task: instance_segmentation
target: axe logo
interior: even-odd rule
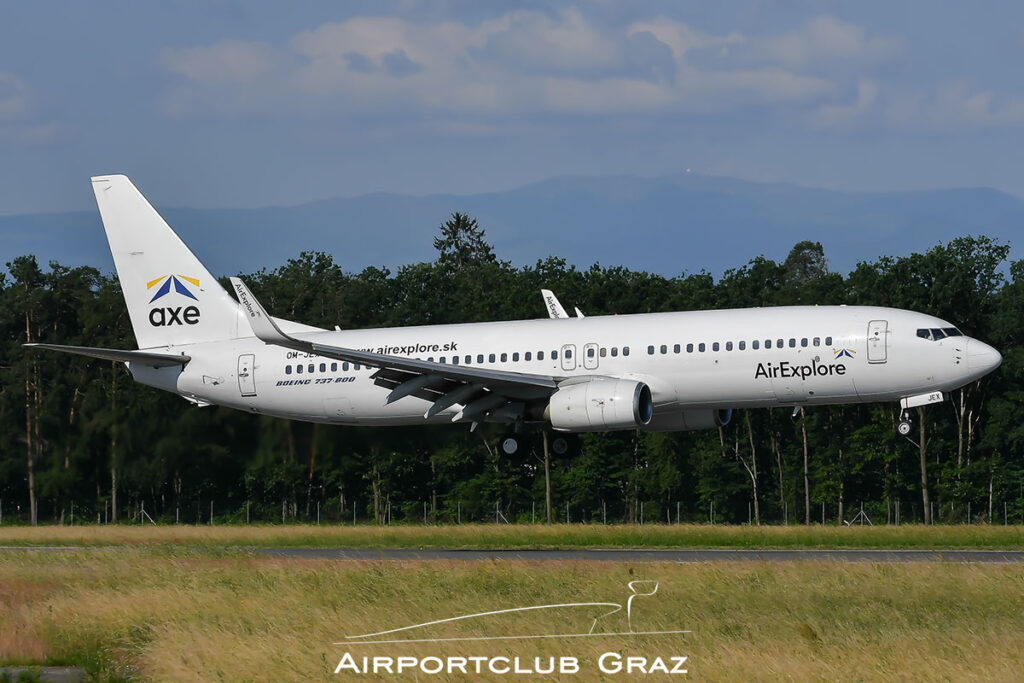
[[[169,307],[152,309],[149,314],[149,323],[155,327],[160,327],[178,325],[194,325],[198,323],[200,319],[200,310],[195,306],[189,306],[184,308],[180,307],[173,308]]]

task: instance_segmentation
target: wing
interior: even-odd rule
[[[416,359],[355,350],[298,338],[285,334],[239,278],[231,277],[231,281],[240,302],[247,314],[255,336],[266,343],[326,357],[377,368],[372,377],[376,385],[391,389],[385,401],[389,404],[407,396],[413,396],[432,402],[423,417],[429,418],[455,405],[463,406],[451,421],[488,419],[512,422],[525,416],[529,402],[547,399],[558,387],[558,377],[520,373],[477,367],[449,365]]]

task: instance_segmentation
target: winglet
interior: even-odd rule
[[[256,337],[269,344],[286,345],[294,340],[282,331],[240,278],[229,277],[234,288],[239,302],[243,308]]]
[[[544,302],[550,318],[554,319],[561,318],[567,318],[569,317],[560,302],[551,290],[543,289],[541,291]]]

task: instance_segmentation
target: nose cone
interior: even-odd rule
[[[971,338],[968,342],[967,347],[967,364],[969,372],[973,378],[979,378],[993,371],[1001,364],[1002,358],[1000,353],[995,349],[987,344],[976,339]]]

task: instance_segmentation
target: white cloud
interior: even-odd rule
[[[801,102],[829,96],[835,88],[827,79],[771,65],[714,70],[700,70],[686,61],[689,50],[742,44],[745,39],[737,33],[718,36],[700,32],[683,23],[661,18],[615,28],[596,26],[577,8],[553,14],[534,11],[515,11],[475,25],[454,21],[415,23],[399,17],[364,17],[329,23],[293,36],[285,48],[227,40],[208,46],[165,51],[164,66],[184,80],[165,94],[164,111],[173,116],[200,116],[305,111],[310,115],[331,116],[339,113],[380,112],[409,113],[423,109],[460,115],[546,113],[592,114],[723,111],[736,106],[769,106],[782,102]]]
[[[904,48],[903,39],[870,34],[863,26],[843,21],[831,16],[821,16],[810,20],[797,30],[752,42],[752,51],[756,57],[792,67],[804,67],[813,66],[824,61],[837,61],[863,63],[887,60],[899,54]]]
[[[989,128],[1019,126],[1024,125],[1024,96],[1010,96],[1000,97],[990,90],[975,90],[967,83],[961,81],[943,84],[933,90],[903,88],[895,86],[883,86],[872,80],[862,79],[858,85],[856,97],[849,104],[827,104],[816,108],[810,120],[815,127],[844,130],[862,129],[867,124],[884,126],[889,128],[940,131],[968,128]]]
[[[856,98],[851,104],[827,104],[820,107],[813,113],[812,120],[815,125],[822,128],[851,127],[862,121],[875,106],[878,100],[879,88],[877,83],[869,79],[861,79],[858,84]]]
[[[474,24],[457,21],[414,21],[398,16],[356,18],[328,23],[294,35],[282,46],[232,40],[164,51],[164,67],[181,79],[164,94],[163,111],[175,117],[249,116],[321,118],[354,115],[412,119],[433,113],[437,125],[458,120],[489,124],[511,117],[543,115],[716,115],[755,109],[777,109],[796,124],[831,130],[852,130],[869,124],[893,127],[1003,126],[1024,124],[1024,97],[1001,97],[957,83],[933,91],[912,91],[885,82],[883,67],[906,49],[902,37],[879,35],[862,26],[830,16],[812,18],[793,30],[767,35],[746,35],[736,32],[711,33],[663,16],[622,26],[597,25],[582,9],[571,8],[558,12],[514,11]],[[16,105],[6,104],[0,87],[0,114]]]
[[[12,73],[0,71],[0,120],[13,120],[24,117],[28,113],[30,106],[30,88],[24,81]]]
[[[265,76],[274,69],[280,58],[279,53],[266,43],[223,40],[212,45],[164,50],[161,60],[167,69],[197,83],[213,86],[232,84],[250,84]]]

